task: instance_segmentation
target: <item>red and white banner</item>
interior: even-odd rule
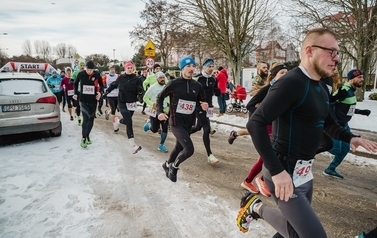
[[[0,70],[1,72],[6,71],[6,72],[15,71],[43,71],[51,73],[51,72],[55,70],[49,63],[36,63],[18,62],[9,62],[3,66]]]

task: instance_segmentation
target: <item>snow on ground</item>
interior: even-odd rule
[[[174,184],[166,178],[161,165],[164,160],[161,153],[144,149],[135,155],[131,154],[124,135],[116,135],[102,132],[98,127],[94,128],[91,138],[94,143],[87,149],[79,148],[80,131],[74,122],[69,121],[66,113],[62,117],[64,132],[60,138],[51,138],[3,147],[1,147],[0,180],[0,237],[171,237],[246,237],[237,229],[235,221],[238,203],[230,204],[219,198],[204,184],[186,181],[184,172],[180,172],[180,182]],[[253,234],[257,237],[270,237],[273,232],[269,226],[265,226],[263,222],[253,223]]]

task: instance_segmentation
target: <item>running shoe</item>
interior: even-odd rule
[[[356,235],[355,238],[374,238],[374,236],[367,234],[364,232],[360,233],[357,237]]]
[[[174,168],[173,163],[171,163],[169,167],[169,170],[168,175],[169,179],[173,182],[176,182],[177,180],[177,171],[180,169],[175,167]]]
[[[143,110],[142,113],[141,111],[142,115],[146,115],[146,114]]]
[[[162,166],[166,174],[166,177],[169,178],[168,174],[169,172],[169,165],[168,167],[167,162],[164,162]]]
[[[343,179],[344,177],[340,174],[334,170],[326,169],[323,172],[323,174],[326,176],[333,177],[339,179]]]
[[[208,163],[210,163],[212,165],[216,164],[220,161],[212,154],[211,153],[209,157],[208,155]]]
[[[214,135],[216,132],[216,130],[215,129],[211,129],[210,131],[210,135]]]
[[[258,194],[259,192],[258,188],[251,182],[252,183],[250,183],[245,180],[241,183],[241,187],[245,188],[245,189],[254,194]]]
[[[164,144],[160,144],[158,147],[158,150],[162,152],[167,153],[168,151],[165,145]]]
[[[115,117],[114,120],[113,125],[114,131],[115,133],[119,131],[120,121],[119,117]]]
[[[105,119],[108,120],[109,120],[110,114],[107,109],[106,111],[105,109]]]
[[[228,142],[229,144],[233,144],[234,141],[237,137],[237,132],[235,131],[231,131],[229,137],[228,138]]]
[[[271,195],[271,194],[262,176],[260,176],[256,178],[255,181],[261,194],[267,197],[270,197]]]
[[[74,120],[73,116],[71,116],[70,119],[72,122]]]
[[[143,127],[144,132],[146,132],[150,130],[150,120],[147,120]]]
[[[92,144],[92,143],[89,137],[87,137],[86,140],[86,144],[88,145]]]
[[[98,108],[98,112],[100,116],[104,114],[103,113],[101,109],[102,108]]]
[[[241,199],[240,205],[240,209],[236,218],[237,224],[241,232],[245,233],[249,230],[249,226],[252,220],[256,220],[260,218],[260,216],[255,212],[253,210],[256,205],[262,201],[255,195],[249,192],[248,191]]]
[[[82,148],[86,148],[87,146],[86,142],[86,138],[82,138],[80,145]]]
[[[133,145],[132,149],[132,153],[135,154],[142,149],[142,147],[137,145]]]
[[[78,124],[78,126],[82,126],[82,120],[81,116],[77,116]]]
[[[62,112],[65,112],[64,106],[62,109]]]

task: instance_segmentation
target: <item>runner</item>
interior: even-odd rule
[[[248,231],[250,223],[253,219],[262,218],[284,237],[327,238],[326,233],[311,205],[313,190],[313,183],[312,164],[324,131],[334,138],[350,142],[353,151],[360,145],[371,151],[377,151],[377,143],[357,137],[337,124],[329,113],[329,104],[328,89],[320,82],[320,78],[331,77],[336,68],[336,64],[339,60],[339,49],[335,33],[327,29],[320,28],[309,31],[303,41],[301,49],[301,62],[300,66],[288,72],[282,79],[276,82],[258,108],[250,118],[247,124],[247,128],[250,133],[255,147],[263,159],[264,164],[262,170],[265,181],[278,207],[278,210],[264,205],[255,195],[248,193],[241,200],[240,209],[237,219],[237,224],[242,232]],[[273,143],[269,138],[266,127],[269,123],[273,123]]]
[[[144,92],[152,85],[157,82],[156,73],[161,71],[161,66],[158,64],[154,64],[153,69],[153,71],[154,73],[147,76],[147,78],[142,81],[142,85],[143,85]],[[146,103],[143,104],[142,114],[145,115],[145,113]]]
[[[79,102],[83,113],[82,134],[81,147],[85,148],[92,143],[89,136],[91,131],[94,124],[95,113],[96,113],[97,102],[101,97],[102,92],[103,94],[103,88],[102,79],[98,71],[94,71],[95,65],[91,60],[86,63],[86,70],[79,72],[76,79],[74,83],[75,87],[75,92],[74,99],[77,100],[78,94],[80,92]]]
[[[371,111],[367,109],[362,110],[356,108],[357,99],[355,94],[356,88],[362,87],[364,80],[362,72],[357,69],[355,69],[348,72],[347,79],[348,77],[348,82],[344,83],[342,87],[334,93],[331,98],[330,102],[335,102],[332,104],[333,108],[332,112],[335,120],[346,130],[350,131],[350,128],[348,124],[354,114],[359,114],[369,116]],[[350,150],[350,144],[337,139],[333,139],[333,148],[327,152],[329,152],[334,155],[333,159],[326,169],[323,172],[324,175],[329,176],[334,178],[343,179],[344,177],[335,170],[339,166]]]
[[[60,103],[62,102],[62,89],[60,85],[61,85],[61,80],[62,80],[55,69],[54,71],[53,69],[51,77],[49,77],[46,81],[46,82],[50,89],[56,97],[59,105],[60,107]]]
[[[108,101],[110,109],[110,111],[106,110],[105,111],[105,119],[109,121],[109,117],[113,123],[114,131],[116,134],[119,130],[119,124],[117,127],[115,123],[115,116],[116,110],[118,107],[118,95],[119,91],[118,88],[113,89],[110,93],[106,95],[106,97]],[[115,65],[113,65],[109,67],[109,74],[105,75],[106,79],[106,83],[107,87],[105,88],[110,88],[111,83],[115,82],[118,77],[118,73],[117,75],[115,71],[116,70]]]
[[[164,144],[167,137],[168,129],[168,121],[161,121],[157,119],[156,114],[156,100],[157,96],[162,90],[165,86],[165,75],[161,72],[157,72],[156,75],[157,79],[157,83],[153,84],[145,93],[143,99],[147,106],[145,110],[147,114],[151,116],[144,125],[143,129],[146,133],[149,130],[156,134],[161,127],[161,136],[160,143],[158,147],[159,151],[167,153],[168,151]],[[168,115],[169,111],[168,102],[169,104],[169,98],[165,98],[163,105],[163,112]]]
[[[208,162],[212,165],[216,164],[220,161],[213,155],[210,145],[210,141],[211,127],[209,117],[213,117],[213,107],[212,98],[216,89],[217,89],[217,84],[216,80],[213,76],[214,64],[214,59],[206,59],[203,64],[203,69],[202,73],[196,76],[197,80],[202,86],[205,93],[206,101],[208,104],[208,110],[206,111],[199,108],[196,109],[196,116],[197,118],[196,123],[191,130],[191,134],[195,133],[203,128],[203,141],[207,154],[207,158]]]
[[[82,124],[82,119],[80,115],[81,109],[79,100],[80,96],[80,88],[78,88],[78,92],[75,88],[75,93],[77,93],[77,97],[75,98],[74,99],[74,106],[76,107],[75,111],[77,116],[78,124],[80,127]],[[78,73],[85,70],[85,63],[83,62],[79,62],[79,68],[75,70],[74,71],[72,75],[72,80],[75,81],[77,77]]]
[[[62,90],[62,111],[65,112],[65,108],[67,101],[66,95],[66,91],[65,88],[61,88]],[[65,72],[63,69],[60,73],[60,77],[62,81],[65,77]]]
[[[254,89],[256,90],[254,95],[251,99],[246,106],[249,112],[249,119],[255,111],[266,96],[272,85],[288,72],[287,67],[283,64],[276,64],[272,66],[270,75],[268,76],[264,86]],[[248,175],[246,179],[241,183],[241,186],[252,193],[260,193],[265,196],[269,197],[271,195],[264,181],[263,175],[256,178],[255,177],[262,171],[263,161],[262,157],[259,157],[257,161],[250,170]],[[266,126],[270,139],[272,132],[272,125],[268,123],[267,128]],[[255,179],[257,187],[256,188],[252,182]],[[247,130],[247,134],[249,134]]]
[[[72,71],[70,67],[67,67],[65,70],[65,77],[62,79],[61,84],[61,88],[62,88],[66,89],[64,91],[66,95],[65,97],[67,101],[68,107],[68,111],[70,116],[70,120],[73,121],[74,119],[72,113],[72,108],[74,101],[72,97],[73,97],[74,93],[74,82],[71,78],[71,71]]]
[[[205,100],[205,94],[202,85],[196,81],[192,79],[195,68],[195,61],[191,56],[186,56],[180,59],[179,66],[182,76],[168,83],[166,86],[157,97],[157,113],[159,121],[168,120],[168,115],[163,110],[163,103],[165,98],[169,96],[170,102],[169,108],[170,110],[170,115],[169,122],[171,131],[176,138],[176,143],[174,148],[171,152],[168,161],[164,162],[162,166],[168,178],[173,182],[177,182],[177,172],[180,164],[190,157],[194,152],[194,146],[190,136],[192,126],[195,122],[195,108],[200,107],[204,110],[208,110],[208,104]]]
[[[119,89],[118,96],[119,109],[121,114],[123,118],[120,119],[116,116],[114,120],[114,131],[118,131],[120,123],[126,125],[126,131],[127,135],[131,148],[132,153],[135,154],[143,148],[135,143],[134,140],[133,126],[132,117],[137,107],[136,103],[138,95],[143,93],[143,90],[140,78],[135,74],[133,73],[135,67],[132,62],[126,62],[124,66],[125,74],[120,75],[114,82],[110,84],[105,93],[106,97],[110,93],[117,88]]]

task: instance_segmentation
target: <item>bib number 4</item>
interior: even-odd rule
[[[295,169],[294,170],[292,179],[295,186],[296,187],[298,187],[312,180],[313,179],[312,168],[312,166],[314,161],[313,159],[308,161],[302,160],[298,160],[296,163]]]

